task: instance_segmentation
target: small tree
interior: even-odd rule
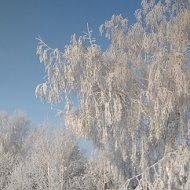
[[[31,127],[30,121],[26,118],[26,116],[22,113],[18,112],[11,116],[9,116],[4,113],[0,113],[0,189],[5,189],[10,182],[11,180],[11,174],[14,169],[14,168],[22,159],[23,155],[25,151],[24,145],[29,134]]]
[[[141,176],[146,170],[146,183],[154,184],[155,178],[150,176],[158,172],[164,184],[164,188],[174,187],[167,184],[175,183],[170,181],[162,179],[160,171],[151,171],[151,166],[166,156],[166,154],[177,150],[180,143],[185,147],[189,142],[189,104],[190,100],[189,95],[189,79],[190,19],[190,10],[189,1],[185,0],[179,1],[174,1],[168,0],[155,2],[154,0],[142,0],[142,9],[135,11],[136,21],[132,26],[128,26],[128,21],[120,15],[113,15],[110,21],[106,21],[100,28],[101,33],[110,40],[110,44],[106,51],[101,51],[100,46],[96,44],[91,31],[87,26],[87,33],[83,36],[77,37],[73,34],[70,45],[65,46],[64,53],[57,49],[53,49],[47,46],[40,38],[38,42],[37,53],[40,59],[44,64],[47,75],[46,80],[43,84],[38,85],[36,89],[36,95],[45,101],[51,104],[56,104],[62,101],[65,103],[64,111],[64,115],[66,126],[73,130],[78,136],[84,137],[92,141],[94,146],[107,155],[106,160],[111,166],[111,171],[116,178],[124,181],[133,178],[133,176]],[[139,178],[136,183],[136,187],[140,184]],[[79,105],[75,103],[76,99],[79,101]]]
[[[28,147],[28,151],[24,158],[22,162],[15,166],[11,176],[10,182],[7,189],[12,190],[17,189],[21,189],[56,190],[61,190],[66,189],[68,190],[80,188],[81,189],[87,189],[83,185],[83,177],[85,169],[85,159],[82,155],[75,141],[71,137],[61,130],[57,130],[54,134],[48,134],[47,125],[45,125],[35,131],[30,137],[27,142],[25,146]]]

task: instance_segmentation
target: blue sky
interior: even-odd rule
[[[130,23],[134,23],[134,18],[133,14],[136,9],[140,7],[141,0],[58,0],[0,0],[0,111],[5,111],[8,113],[12,113],[16,110],[20,110],[26,112],[29,118],[35,123],[39,123],[48,118],[53,121],[59,119],[55,117],[56,113],[50,109],[50,105],[41,103],[39,99],[36,99],[34,92],[36,85],[43,82],[44,70],[43,65],[39,63],[39,62],[36,52],[37,41],[35,39],[39,34],[42,38],[49,46],[63,50],[64,46],[70,42],[70,36],[74,33],[81,35],[85,30],[87,21],[90,27],[93,31],[98,43],[104,46],[105,44],[105,39],[99,36],[98,28],[105,20],[109,20],[113,14],[121,14],[129,19]]]

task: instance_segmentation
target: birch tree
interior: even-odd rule
[[[91,140],[95,148],[106,155],[105,166],[116,179],[126,182],[126,186],[131,186],[133,182],[133,188],[142,188],[147,184],[156,190],[155,180],[163,184],[163,189],[172,189],[183,186],[189,179],[189,166],[186,161],[180,163],[182,168],[186,168],[186,182],[174,182],[174,178],[168,177],[176,172],[172,170],[166,171],[161,161],[167,158],[176,164],[177,155],[173,161],[171,154],[176,151],[180,154],[181,149],[185,149],[185,155],[189,158],[189,122],[190,116],[189,82],[190,18],[190,2],[186,0],[177,1],[165,0],[161,1],[147,0],[142,0],[142,8],[135,11],[136,22],[128,27],[128,20],[119,15],[113,15],[110,20],[100,26],[100,33],[111,41],[106,51],[101,51],[101,46],[97,44],[91,30],[87,27],[87,32],[81,36],[72,35],[70,44],[65,46],[63,53],[58,49],[52,49],[39,38],[37,49],[40,61],[45,67],[46,75],[45,82],[36,87],[36,96],[56,107],[59,102],[64,102],[64,107],[62,111],[58,111],[64,118],[66,126],[78,136]]]

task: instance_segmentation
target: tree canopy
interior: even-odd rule
[[[46,75],[45,82],[36,87],[36,95],[53,106],[64,101],[64,107],[61,113],[64,117],[66,126],[74,132],[77,136],[86,138],[92,142],[94,147],[99,150],[104,157],[105,172],[113,174],[114,178],[119,180],[127,186],[134,184],[139,189],[148,185],[153,189],[172,189],[182,187],[187,189],[190,185],[189,164],[190,107],[189,88],[190,61],[189,57],[190,43],[190,2],[186,0],[165,0],[161,1],[147,0],[142,0],[142,8],[135,11],[136,22],[129,26],[128,20],[120,15],[113,15],[110,20],[100,26],[100,33],[109,39],[110,43],[106,50],[102,51],[100,46],[96,42],[92,32],[87,25],[87,32],[83,35],[78,37],[74,34],[69,45],[66,45],[63,52],[58,49],[53,49],[44,43],[42,39],[38,39],[37,53],[41,62],[45,67]],[[176,174],[177,168],[181,170]]]

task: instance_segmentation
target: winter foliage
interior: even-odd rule
[[[3,190],[55,190],[61,190],[65,189],[69,190],[78,189],[91,190],[96,189],[100,189],[101,184],[100,177],[97,170],[92,168],[92,163],[88,162],[79,148],[77,142],[69,132],[64,131],[61,129],[52,130],[48,123],[44,123],[40,128],[35,128],[31,126],[30,122],[25,115],[18,113],[12,116],[8,116],[7,114],[1,113],[0,116],[0,148],[1,146],[0,155],[0,189]]]
[[[36,88],[36,96],[49,103],[54,109],[61,102],[65,103],[63,109],[57,111],[64,120],[67,131],[59,130],[49,134],[47,128],[43,127],[29,133],[30,125],[25,117],[0,115],[0,152],[0,189],[84,189],[94,190],[117,189],[124,190],[128,189],[145,190],[190,190],[190,46],[190,0],[142,0],[142,8],[135,11],[136,22],[132,25],[128,26],[128,20],[119,15],[114,15],[107,21],[100,26],[100,34],[109,40],[109,45],[105,51],[98,45],[88,24],[86,33],[78,37],[74,34],[71,38],[70,44],[66,45],[63,52],[58,49],[51,48],[40,38],[38,38],[37,52],[40,62],[44,64],[46,74],[45,81]],[[77,145],[76,138],[84,138],[92,142],[95,153],[91,160],[85,158]]]
[[[105,170],[120,182],[125,184],[120,189],[132,188],[137,189],[190,189],[189,178],[189,123],[190,119],[189,108],[189,79],[190,64],[189,60],[190,40],[190,2],[186,0],[166,1],[142,0],[142,9],[135,11],[136,21],[132,26],[128,26],[128,20],[119,15],[113,15],[111,19],[100,26],[100,33],[110,40],[110,46],[103,52],[100,45],[96,44],[89,26],[84,36],[72,36],[70,44],[65,47],[64,52],[48,47],[42,40],[38,39],[37,53],[46,70],[46,81],[36,88],[36,95],[54,106],[62,100],[65,104],[63,111],[66,126],[74,132],[77,136],[86,138],[92,141],[94,148],[99,150],[104,157]],[[77,97],[81,104],[76,106],[73,97]]]

